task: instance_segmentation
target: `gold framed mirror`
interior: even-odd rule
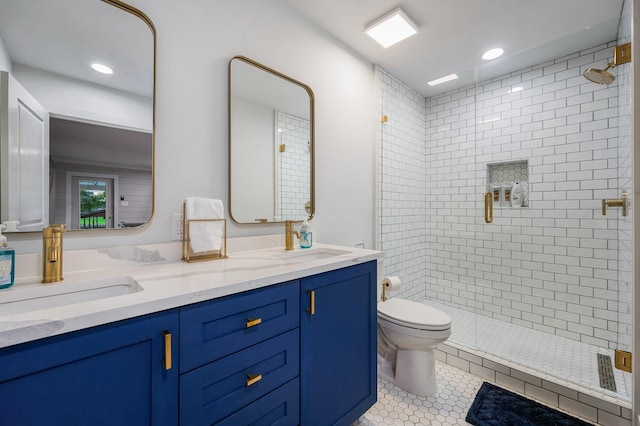
[[[230,215],[235,222],[246,224],[255,223],[281,222],[288,220],[312,219],[315,211],[314,166],[314,97],[312,89],[307,85],[244,56],[236,56],[229,61],[229,203]]]
[[[20,222],[13,231],[40,231],[51,223],[64,223],[69,230],[94,229],[120,229],[140,226],[148,222],[153,215],[155,102],[155,27],[144,13],[118,0],[62,0],[54,2],[0,0],[0,136],[0,221]],[[97,73],[93,64],[107,65],[112,73]]]

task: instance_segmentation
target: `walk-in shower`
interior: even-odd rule
[[[616,23],[618,30],[610,39],[507,74],[487,77],[482,68],[476,69],[477,83],[425,99],[385,70],[378,69],[380,113],[388,118],[379,125],[379,248],[385,251],[385,275],[399,275],[404,284],[397,296],[434,305],[452,316],[452,344],[509,366],[514,366],[549,380],[630,407],[631,375],[607,367],[616,349],[631,350],[632,327],[631,294],[631,217],[623,217],[621,209],[610,207],[602,215],[602,200],[619,199],[624,190],[632,195],[630,95],[631,65],[616,65],[616,77],[606,85],[595,84],[582,76],[586,70],[612,60],[613,48],[630,41],[630,15]],[[505,188],[517,180],[525,187],[525,204],[516,208],[505,202]],[[484,222],[484,193],[498,190],[492,223]],[[534,51],[522,53],[519,58],[536,56]],[[616,388],[604,386],[613,377]]]

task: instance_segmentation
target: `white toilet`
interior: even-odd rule
[[[451,333],[451,318],[445,313],[435,308],[419,303],[398,298],[393,298],[377,304],[378,330],[378,353],[384,360],[378,370],[380,376],[394,383],[398,386],[414,394],[424,396],[436,394],[437,389],[434,350],[436,345],[447,340]]]

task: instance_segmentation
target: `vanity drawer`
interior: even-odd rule
[[[185,307],[180,310],[180,372],[183,373],[263,341],[299,325],[299,280],[255,290]]]
[[[192,425],[203,424],[209,425],[217,422],[264,396],[299,375],[299,329],[295,329],[204,366],[180,376],[180,398],[180,423]],[[261,374],[259,379],[250,380]]]
[[[270,425],[287,426],[295,426],[300,424],[300,409],[299,386],[299,379],[296,378],[247,406],[216,424],[218,426],[230,426],[245,425],[266,426]]]

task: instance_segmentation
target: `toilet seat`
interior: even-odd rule
[[[445,313],[435,308],[419,303],[399,298],[393,298],[383,302],[378,302],[377,307],[378,316],[392,323],[399,325],[422,330],[427,330],[440,331],[449,329],[451,326],[451,318]]]

